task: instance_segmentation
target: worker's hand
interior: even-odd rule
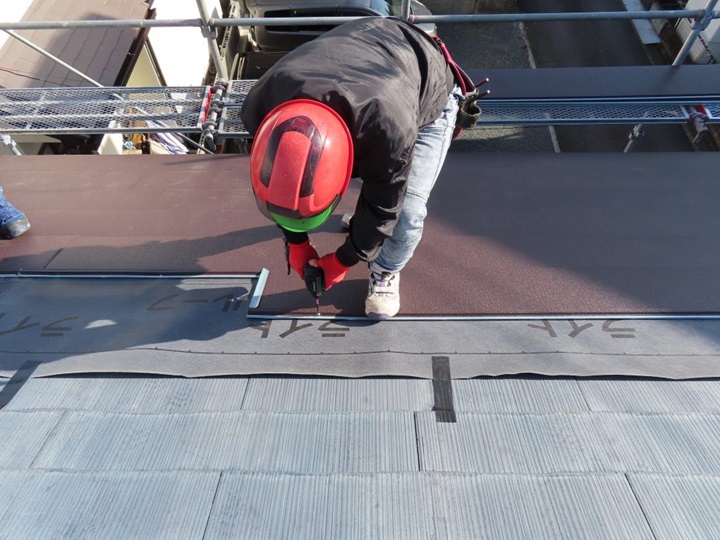
[[[317,266],[323,269],[324,273],[325,285],[326,290],[330,288],[344,279],[350,267],[344,265],[338,261],[336,254],[333,252],[326,255],[316,261]]]
[[[287,250],[288,264],[300,277],[304,279],[304,268],[310,260],[318,259],[319,255],[308,239],[303,243],[299,244],[287,243]]]

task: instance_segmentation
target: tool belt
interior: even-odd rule
[[[453,139],[457,138],[462,130],[474,127],[482,112],[477,102],[481,98],[489,94],[489,90],[480,92],[479,88],[490,80],[486,78],[478,83],[474,83],[467,74],[452,58],[447,48],[440,38],[436,36],[429,36],[433,41],[438,49],[443,55],[455,78],[455,79],[463,94],[463,98],[459,102],[459,106]]]

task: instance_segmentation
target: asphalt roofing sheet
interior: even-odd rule
[[[681,379],[720,376],[718,363],[720,326],[719,320],[632,320],[571,318],[493,321],[395,321],[383,323],[316,319],[263,320],[246,318],[254,278],[225,276],[167,277],[5,277],[0,282],[0,374],[24,378],[76,373],[126,373],[176,375],[189,377],[264,374],[339,376],[343,377],[398,376],[454,379],[490,375],[526,373],[579,376],[628,375]],[[446,373],[437,374],[443,365]]]

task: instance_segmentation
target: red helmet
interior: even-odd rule
[[[286,229],[295,232],[304,232],[318,227],[323,224],[335,208],[348,187],[353,163],[353,145],[349,130],[344,122],[336,112],[325,104],[313,100],[299,99],[286,102],[273,109],[265,118],[257,131],[253,144],[250,159],[252,185],[258,206],[262,213]]]

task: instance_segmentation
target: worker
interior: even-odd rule
[[[30,224],[25,214],[12,205],[4,196],[2,186],[0,186],[0,237],[7,239],[11,239],[21,235],[30,228]]]
[[[370,17],[355,20],[341,25],[285,55],[257,81],[245,99],[241,113],[242,121],[253,138],[250,159],[252,185],[259,209],[278,224],[285,238],[288,266],[302,277],[307,264],[323,269],[326,289],[341,282],[350,268],[362,261],[369,264],[369,287],[364,309],[368,318],[385,319],[395,316],[400,308],[399,284],[401,271],[411,258],[422,235],[427,201],[438,176],[454,132],[460,102],[465,97],[445,48],[411,23],[395,18]],[[357,177],[363,181],[345,241],[333,252],[319,256],[307,233],[323,225],[348,187],[349,179]]]

